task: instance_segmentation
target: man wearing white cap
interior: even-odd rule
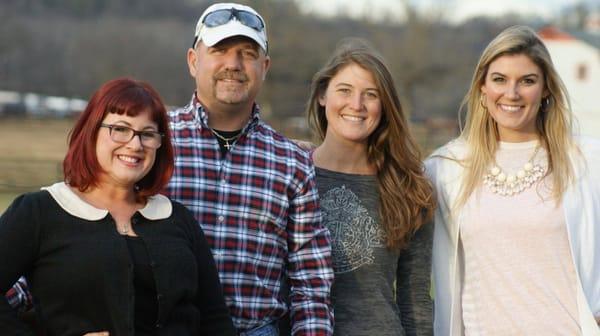
[[[193,211],[211,246],[232,318],[241,335],[250,336],[278,335],[278,321],[289,313],[292,335],[332,335],[333,315],[329,296],[333,278],[329,233],[322,224],[314,178],[314,169],[308,154],[262,121],[255,100],[264,80],[270,64],[265,23],[261,16],[251,7],[230,3],[218,3],[207,8],[197,23],[193,45],[188,51],[187,58],[190,74],[195,78],[196,90],[189,105],[169,113],[176,156],[176,168],[167,193]],[[289,283],[290,295],[284,298],[280,285],[284,279]]]

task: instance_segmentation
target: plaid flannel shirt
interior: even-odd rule
[[[280,292],[283,276],[287,275],[290,288],[290,317],[293,335],[333,335],[333,312],[329,296],[333,278],[329,232],[322,224],[314,175],[314,168],[307,153],[260,120],[258,105],[254,106],[252,116],[231,149],[222,158],[217,140],[207,125],[208,115],[194,96],[189,105],[169,113],[176,159],[174,174],[166,191],[167,196],[186,205],[195,215],[205,234],[214,254],[225,296],[235,325],[242,332],[277,320],[288,312],[287,299]]]
[[[27,311],[33,307],[33,300],[26,281],[24,277],[21,277],[13,286],[12,288],[8,290],[5,294],[5,298],[8,302],[11,307],[21,312]]]

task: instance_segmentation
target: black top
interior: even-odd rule
[[[38,320],[48,336],[56,335],[67,336],[107,330],[111,336],[134,335],[135,288],[133,264],[129,254],[125,237],[117,233],[114,221],[109,214],[94,220],[75,215],[67,201],[59,203],[47,190],[19,196],[0,218],[0,291],[5,292],[24,274],[30,285]],[[236,335],[226,307],[213,258],[202,231],[191,213],[181,204],[169,201],[163,196],[159,196],[169,208],[167,216],[150,219],[139,210],[131,220],[137,234],[146,248],[155,279],[158,308],[155,326],[157,335]],[[0,335],[33,335],[33,331],[18,320],[15,313],[4,297],[0,301]],[[150,209],[149,214],[154,215],[161,212]]]
[[[133,276],[134,299],[134,327],[136,331],[136,336],[149,335],[155,335],[158,303],[156,297],[156,290],[155,279],[151,265],[150,258],[145,247],[143,240],[138,237],[125,236],[130,255],[132,260],[134,277]]]

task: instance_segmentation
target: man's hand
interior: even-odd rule
[[[109,332],[107,331],[100,331],[102,332],[97,332],[87,333],[82,336],[109,336]]]

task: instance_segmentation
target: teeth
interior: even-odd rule
[[[522,106],[506,105],[501,105],[503,104],[499,105],[501,109],[510,112],[514,112],[518,111],[521,107]]]
[[[350,121],[361,121],[365,119],[361,117],[359,117],[346,115],[342,115],[342,118]]]
[[[140,159],[138,158],[128,156],[120,155],[117,157],[121,160],[132,163],[136,163],[140,161]]]
[[[242,83],[242,81],[241,80],[231,79],[222,79],[221,81],[225,82],[226,83]]]

